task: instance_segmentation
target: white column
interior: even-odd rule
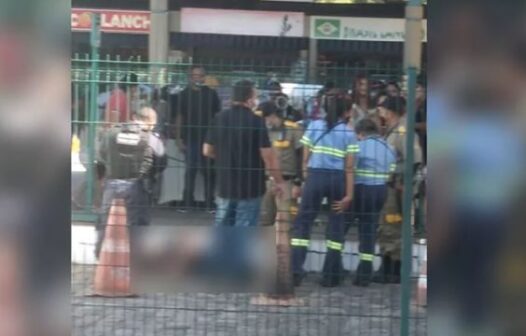
[[[149,61],[153,63],[151,67],[152,82],[160,86],[165,85],[166,77],[166,67],[156,63],[166,64],[168,62],[169,50],[169,37],[170,33],[169,26],[169,21],[168,0],[150,0],[151,22],[151,27],[149,37]]]

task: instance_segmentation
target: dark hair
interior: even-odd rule
[[[282,115],[280,114],[278,109],[275,103],[270,101],[266,101],[268,102],[261,103],[258,109],[262,112],[263,117],[268,117],[272,115],[275,115],[279,117],[282,117]]]
[[[232,96],[232,100],[235,102],[241,103],[242,102],[246,102],[252,97],[254,88],[254,84],[252,81],[246,80],[240,80],[234,84]]]
[[[378,134],[379,130],[378,126],[372,119],[368,118],[364,118],[359,121],[355,127],[355,132],[358,134],[371,135]]]
[[[400,97],[392,97],[388,96],[385,100],[380,106],[381,106],[391,111],[397,115],[398,116],[403,116],[405,113],[406,102],[404,98]]]
[[[325,106],[324,106],[326,113],[325,120],[329,129],[334,127],[338,121],[342,119],[344,115],[350,108],[352,104],[348,97],[341,93],[334,95],[327,95],[325,101]]]
[[[206,70],[203,65],[198,64],[194,64],[190,66],[189,71],[190,72],[191,72],[196,69],[202,69],[206,74]]]
[[[122,77],[119,84],[118,83],[119,88],[125,91],[130,87],[134,86],[138,86],[138,78],[137,74],[133,73],[129,73]]]
[[[359,74],[357,75],[356,75],[352,83],[352,87],[351,96],[352,102],[357,104],[358,102],[358,92],[357,88],[360,81],[364,79],[368,81],[367,98],[368,106],[372,106],[372,103],[370,95],[371,89],[369,80],[365,74]]]
[[[390,85],[395,86],[396,89],[400,92],[401,92],[401,88],[397,82],[395,81],[389,81],[386,86],[386,87]]]

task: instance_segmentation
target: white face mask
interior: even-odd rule
[[[257,108],[260,104],[260,102],[258,98],[256,98],[252,100],[252,104],[251,108],[252,110],[256,110]]]

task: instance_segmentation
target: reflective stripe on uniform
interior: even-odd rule
[[[355,172],[356,176],[366,177],[379,178],[384,179],[388,179],[390,175],[389,173],[379,173],[372,170],[366,170],[356,169]]]
[[[336,241],[327,240],[326,245],[327,243],[327,248],[335,250],[342,251],[343,249],[343,245],[342,243],[334,242]]]
[[[370,261],[372,262],[374,258],[374,255],[372,254],[360,253],[360,260],[363,261]]]
[[[300,143],[301,143],[306,146],[310,148],[311,146],[312,148],[312,142],[307,136],[303,136],[300,141]]]
[[[393,162],[390,166],[389,170],[390,172],[394,172],[396,169],[396,164],[394,163]]]
[[[291,246],[306,247],[310,246],[309,245],[309,240],[305,239],[298,239],[294,238],[292,239],[291,240]]]
[[[340,158],[344,158],[345,156],[345,152],[341,150],[329,147],[320,146],[316,146],[310,149],[313,153],[317,153],[330,155],[335,156]]]
[[[347,148],[347,153],[356,153],[360,152],[360,150],[359,145],[355,144],[357,145],[349,145]]]

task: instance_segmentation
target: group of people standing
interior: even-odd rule
[[[353,223],[358,222],[360,260],[354,285],[367,286],[371,281],[396,283],[400,281],[401,257],[401,203],[403,186],[402,175],[406,156],[405,100],[401,95],[400,87],[394,82],[375,90],[373,95],[367,76],[357,76],[353,82],[351,93],[332,87],[322,91],[318,97],[319,112],[304,124],[296,113],[276,102],[281,93],[271,94],[268,101],[261,103],[254,83],[247,80],[238,81],[232,88],[231,107],[221,111],[221,104],[216,91],[205,85],[205,71],[203,67],[195,66],[190,69],[188,87],[175,95],[162,94],[155,119],[172,119],[171,123],[143,121],[142,125],[154,125],[143,129],[151,133],[157,128],[161,134],[174,139],[180,151],[184,153],[186,168],[182,210],[195,206],[194,197],[196,174],[202,172],[205,184],[205,207],[215,210],[215,226],[238,226],[277,225],[277,229],[290,232],[290,240],[278,242],[278,248],[290,249],[291,259],[290,268],[294,285],[300,285],[305,275],[303,268],[310,242],[311,228],[321,209],[324,198],[330,206],[326,235],[327,252],[323,268],[322,286],[338,286],[343,278],[342,253],[347,232]],[[419,138],[415,143],[415,167],[425,162],[425,88],[420,84],[417,96],[417,130]],[[109,143],[141,142],[120,131],[111,134]],[[116,193],[122,194],[123,183],[111,182],[106,189],[104,200]],[[373,275],[373,263],[376,242],[380,245],[382,264],[377,273]],[[140,162],[133,174],[142,176],[149,167],[141,153]],[[147,108],[136,115],[139,119],[155,110]],[[153,147],[151,139],[143,142],[147,148]],[[121,122],[121,113],[116,113],[114,122]],[[276,93],[280,88],[274,83]],[[131,183],[126,189],[133,190]]]
[[[290,223],[293,284],[299,285],[304,277],[303,267],[310,242],[311,227],[322,206],[323,199],[327,199],[330,209],[326,235],[327,252],[323,268],[322,286],[338,286],[343,278],[342,253],[349,225],[357,219],[359,224],[360,258],[355,285],[366,286],[372,281],[393,283],[400,282],[401,216],[402,173],[405,162],[406,131],[404,122],[405,100],[399,95],[385,95],[374,108],[363,108],[364,100],[360,92],[369,92],[367,78],[358,77],[353,95],[349,96],[344,91],[332,89],[322,95],[323,117],[309,122],[306,131],[297,123],[288,119],[288,114],[271,101],[258,105],[256,88],[251,81],[239,81],[233,88],[232,107],[217,114],[209,128],[203,148],[203,155],[215,161],[218,180],[216,226],[250,226],[276,224],[279,231],[289,229],[285,223]],[[380,244],[382,263],[380,270],[373,276],[373,263],[376,241]],[[415,166],[422,162],[421,146],[415,141]]]

